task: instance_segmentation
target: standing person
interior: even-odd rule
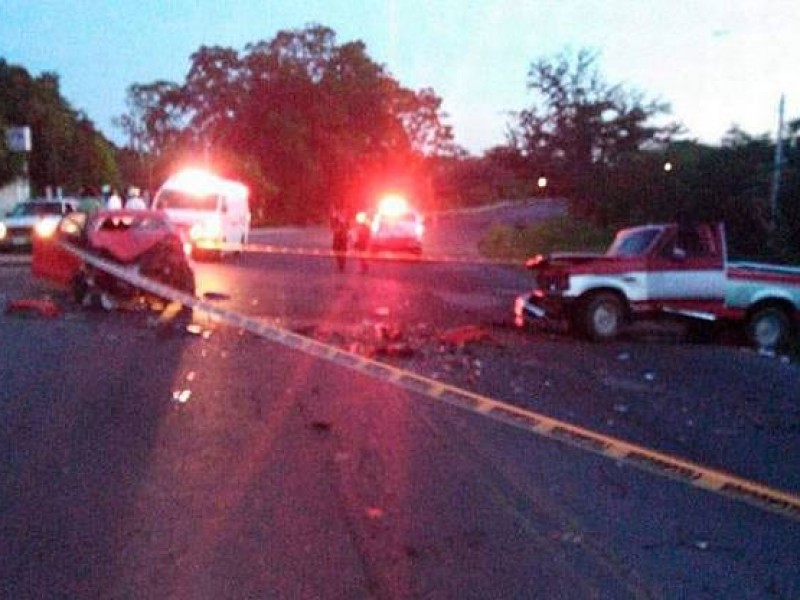
[[[107,202],[107,208],[111,210],[121,209],[123,207],[122,200],[115,188],[112,188],[109,196]]]
[[[87,213],[92,213],[102,208],[102,202],[95,190],[95,189],[90,186],[84,186],[81,191],[80,196],[80,200],[78,206],[79,211]]]
[[[348,241],[348,226],[347,219],[344,214],[340,209],[335,209],[331,216],[330,224],[332,232],[332,248],[335,254],[336,263],[340,272],[344,272],[346,261],[346,256]]]
[[[138,210],[147,210],[147,205],[142,197],[141,197],[139,188],[131,187],[128,192],[128,196],[125,204],[125,208],[129,209]]]
[[[368,269],[367,253],[369,249],[371,234],[371,224],[367,213],[362,211],[356,214],[356,220],[354,242],[354,249],[359,252],[359,259],[360,271],[362,274],[367,273]]]

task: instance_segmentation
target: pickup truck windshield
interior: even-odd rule
[[[654,227],[652,228],[638,229],[620,232],[606,252],[606,256],[640,256],[645,254],[661,230],[658,228]]]

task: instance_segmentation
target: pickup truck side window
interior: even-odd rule
[[[713,257],[717,256],[718,252],[713,236],[707,227],[701,227],[699,228],[683,228],[679,229],[673,238],[666,243],[662,249],[662,255],[666,258],[673,258],[677,257],[688,258],[700,258]]]

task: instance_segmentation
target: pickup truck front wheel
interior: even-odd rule
[[[791,324],[785,312],[776,306],[769,306],[755,310],[747,321],[747,336],[752,345],[757,349],[774,350],[785,347],[791,334]]]
[[[617,337],[622,327],[625,317],[625,310],[622,300],[613,293],[601,292],[589,297],[584,303],[579,316],[581,330],[588,338],[594,341],[608,341]]]

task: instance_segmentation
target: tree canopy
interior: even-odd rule
[[[203,46],[191,55],[191,65],[183,83],[162,82],[132,85],[128,92],[129,112],[119,120],[132,148],[156,160],[161,177],[189,154],[210,159],[216,169],[246,180],[254,193],[256,216],[268,220],[317,221],[325,219],[332,205],[355,207],[364,202],[362,195],[377,180],[397,182],[424,179],[426,157],[454,152],[453,135],[441,110],[441,100],[430,88],[416,91],[405,88],[369,56],[362,41],[338,43],[333,29],[311,24],[304,29],[279,32],[273,39],[247,45],[243,51],[217,46]]]
[[[113,146],[96,129],[93,123],[82,113],[73,109],[61,95],[58,76],[53,73],[44,73],[37,77],[31,76],[25,68],[13,65],[0,58],[0,160],[0,186],[23,173],[22,156],[11,154],[6,146],[5,137],[8,126],[30,126],[32,132],[33,150],[28,158],[29,173],[34,193],[42,194],[46,186],[76,192],[86,185],[99,187],[103,182],[118,185],[119,181]]]
[[[534,104],[516,114],[517,122],[510,128],[510,141],[527,159],[529,165],[554,182],[562,193],[574,199],[581,212],[591,211],[593,181],[599,171],[621,164],[634,153],[648,146],[666,142],[680,128],[675,124],[653,125],[654,118],[667,113],[670,108],[665,103],[646,99],[642,93],[627,89],[622,84],[608,84],[599,72],[597,54],[583,48],[576,55],[565,51],[553,57],[539,59],[530,64],[527,87],[536,95]]]

